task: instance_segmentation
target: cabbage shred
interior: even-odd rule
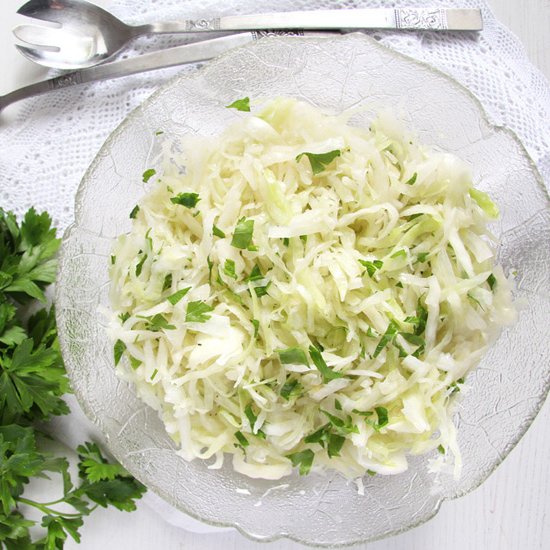
[[[117,240],[111,260],[112,334],[119,373],[134,383],[141,398],[158,410],[183,458],[211,460],[210,468],[221,468],[226,454],[232,455],[233,469],[252,477],[277,479],[290,474],[295,466],[302,475],[318,468],[334,468],[348,477],[404,472],[408,456],[440,450],[440,459],[460,473],[460,456],[452,420],[453,404],[467,374],[477,365],[502,325],[514,319],[509,283],[495,260],[495,241],[486,226],[499,212],[487,195],[473,188],[469,168],[457,157],[420,146],[389,114],[381,114],[367,130],[348,125],[349,113],[332,117],[305,103],[283,97],[269,102],[257,115],[243,115],[219,137],[184,139],[181,159],[167,152],[162,169],[148,171],[147,193],[133,212],[131,231]]]

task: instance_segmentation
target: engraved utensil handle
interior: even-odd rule
[[[324,30],[392,29],[415,30],[448,30],[477,31],[483,28],[482,15],[480,9],[402,8],[317,10],[231,16],[174,22],[156,23],[135,27],[136,34],[153,33],[203,32],[218,31],[270,30],[283,29]]]

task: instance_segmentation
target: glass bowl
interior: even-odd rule
[[[87,415],[102,429],[112,454],[148,488],[185,513],[212,525],[233,526],[252,539],[265,540],[287,537],[307,544],[327,546],[363,542],[394,534],[424,522],[436,513],[442,501],[465,494],[479,485],[507,455],[531,423],[547,394],[550,378],[550,350],[539,329],[548,323],[550,277],[550,214],[548,197],[536,170],[521,144],[508,130],[491,126],[475,97],[444,74],[387,49],[362,34],[351,34],[341,37],[269,37],[223,55],[189,77],[175,78],[134,111],[108,139],[82,181],[76,200],[76,221],[64,236],[57,289],[57,314],[62,351],[76,396]],[[500,206],[502,217],[493,229],[500,239],[500,260],[507,273],[516,272],[517,298],[520,310],[518,323],[504,332],[469,379],[456,418],[464,465],[460,480],[428,474],[427,456],[411,458],[409,470],[401,475],[366,477],[362,495],[355,484],[333,473],[289,477],[277,482],[253,480],[234,472],[229,464],[221,470],[209,470],[201,460],[188,463],[179,457],[157,414],[136,397],[133,388],[115,376],[112,347],[106,333],[102,307],[108,307],[108,263],[114,238],[130,229],[128,214],[146,189],[141,173],[152,165],[161,145],[155,134],[160,130],[168,140],[186,134],[215,135],[241,114],[224,107],[243,95],[256,99],[289,95],[312,103],[331,114],[353,106],[364,107],[351,123],[365,126],[379,108],[391,106],[425,143],[456,154],[472,165],[475,185],[490,193]]]

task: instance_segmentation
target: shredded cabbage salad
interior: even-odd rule
[[[407,456],[440,450],[442,462],[458,476],[461,464],[452,417],[457,393],[501,328],[515,319],[509,283],[495,260],[495,242],[486,225],[498,216],[498,209],[485,193],[474,188],[469,167],[455,156],[424,148],[388,113],[380,114],[368,130],[349,125],[350,112],[330,117],[307,103],[280,97],[258,108],[258,114],[244,114],[219,137],[186,137],[181,154],[166,152],[162,168],[143,174],[149,190],[130,214],[133,229],[116,241],[111,259],[112,335],[117,369],[135,385],[141,398],[157,409],[184,459],[210,459],[209,468],[220,468],[229,453],[236,471],[254,478],[279,479],[297,467],[301,473],[330,467],[351,478],[366,474],[397,474],[407,469]],[[248,111],[248,99],[230,105]]]

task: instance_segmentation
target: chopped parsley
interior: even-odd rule
[[[282,350],[276,350],[279,356],[280,362],[283,364],[301,364],[306,366],[310,366],[305,353],[301,348],[293,347]]]
[[[235,271],[236,268],[234,260],[228,259],[226,259],[223,270],[226,275],[234,279],[238,279]]]
[[[254,291],[257,297],[261,297],[268,294],[268,290],[271,284],[270,280],[266,285],[262,286],[258,286],[254,287]]]
[[[407,186],[408,185],[412,185],[416,182],[417,178],[417,173],[415,172],[410,179],[405,182]]]
[[[246,249],[251,246],[253,234],[254,224],[254,220],[243,217],[237,222],[231,243],[231,246],[241,249]]]
[[[286,456],[291,460],[293,466],[299,466],[299,471],[300,475],[306,475],[310,472],[314,459],[314,454],[312,450],[309,449],[302,451],[291,454]]]
[[[250,112],[250,99],[249,97],[245,97],[240,99],[239,99],[226,106],[226,108],[231,108],[244,112]]]
[[[254,338],[257,338],[259,330],[260,323],[259,322],[257,319],[252,319],[251,321],[254,328]]]
[[[314,364],[321,374],[323,379],[324,384],[329,382],[329,381],[337,378],[341,378],[343,374],[339,372],[336,372],[329,367],[328,366],[323,358],[320,350],[314,346],[309,346],[309,352],[310,356]]]
[[[207,321],[212,317],[206,313],[212,312],[215,309],[202,301],[194,301],[188,303],[187,307],[186,316],[186,322],[194,322],[203,323]]]
[[[189,209],[194,208],[198,203],[201,200],[198,193],[192,192],[184,192],[170,198],[171,202],[177,205],[181,205]]]
[[[225,234],[221,229],[214,224],[213,227],[213,235],[221,238],[225,238],[226,235]]]
[[[495,274],[490,274],[488,278],[487,277],[487,282],[492,292],[494,290],[497,284],[497,281],[495,276],[493,275]]]
[[[121,340],[119,339],[115,342],[114,347],[114,363],[116,367],[119,363],[125,350],[126,350],[126,344]]]
[[[142,176],[143,182],[146,183],[156,174],[156,170],[151,168],[152,169],[148,169],[145,171],[144,172]]]
[[[139,205],[136,205],[132,210],[129,215],[130,220],[131,219],[135,219],[140,210],[140,209]]]
[[[173,305],[176,305],[189,291],[192,287],[186,287],[186,288],[179,290],[173,294],[168,297],[167,296],[167,300]]]
[[[286,382],[281,389],[280,394],[282,398],[288,401],[293,397],[299,396],[301,394],[302,386],[296,378]]]
[[[359,260],[359,261],[362,265],[366,267],[368,275],[372,278],[377,270],[381,269],[383,266],[383,261],[379,260],[375,260],[371,261],[367,260]]]
[[[389,343],[393,343],[399,330],[399,327],[395,321],[391,320],[388,325],[386,332],[382,336],[374,352],[373,357],[374,358],[378,357],[382,351]]]
[[[333,150],[328,152],[324,153],[317,154],[309,152],[303,152],[296,156],[296,161],[299,162],[305,155],[309,160],[313,174],[316,175],[324,171],[326,168],[333,160],[341,155],[341,150]]]
[[[263,274],[261,272],[260,267],[256,264],[255,264],[249,276],[247,277],[246,277],[245,281],[253,281],[260,280],[264,278]]]

